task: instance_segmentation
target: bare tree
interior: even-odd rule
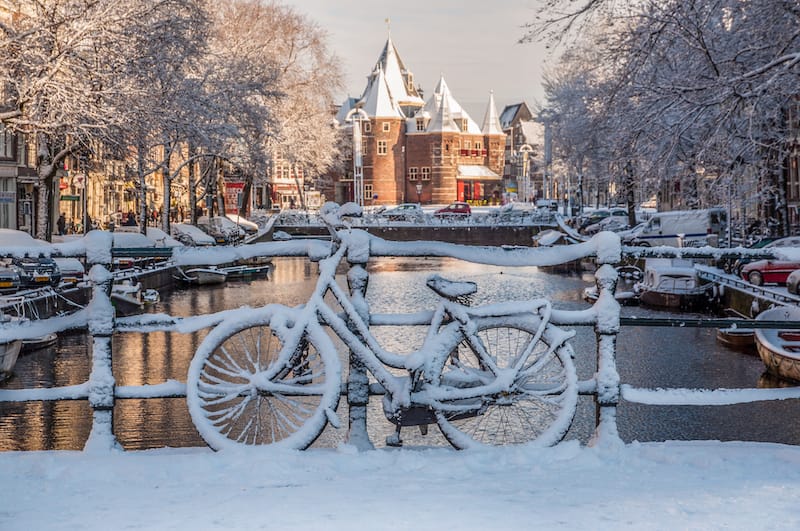
[[[565,30],[590,16],[598,31],[584,32],[604,66],[601,84],[597,84],[594,98],[606,131],[612,134],[603,137],[620,165],[630,160],[649,178],[669,179],[701,168],[718,177],[718,184],[727,190],[731,175],[760,175],[762,190],[771,195],[776,212],[786,205],[780,196],[781,184],[777,180],[788,134],[782,114],[796,95],[800,80],[800,8],[796,2],[777,0],[714,0],[707,2],[676,0],[665,2],[615,2],[599,0],[586,2],[568,16],[546,17],[548,31],[558,27]],[[706,192],[715,193],[713,182]]]

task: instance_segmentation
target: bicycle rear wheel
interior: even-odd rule
[[[231,326],[219,325],[205,338],[192,361],[187,380],[187,401],[192,419],[200,434],[209,446],[215,450],[246,445],[275,445],[304,450],[315,441],[324,429],[329,415],[334,415],[340,395],[340,366],[333,347],[326,335],[304,330],[300,339],[283,341],[269,325],[270,313],[259,319],[261,324],[253,324],[253,320]]]
[[[442,407],[436,412],[437,422],[443,434],[454,447],[464,449],[475,447],[530,444],[538,446],[550,446],[560,441],[566,433],[574,417],[577,403],[577,375],[572,359],[572,348],[564,340],[564,332],[550,324],[542,325],[541,320],[533,315],[516,316],[475,319],[476,329],[474,340],[480,341],[496,366],[502,371],[513,367],[520,356],[534,339],[540,325],[545,327],[544,333],[507,390],[492,396],[441,401]],[[439,380],[441,386],[466,388],[489,384],[497,378],[465,337],[461,342],[454,346],[442,369]]]

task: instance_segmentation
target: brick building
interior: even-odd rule
[[[482,126],[478,126],[454,98],[442,76],[430,97],[424,100],[420,89],[414,85],[413,75],[401,60],[390,37],[370,75],[361,99],[349,99],[337,112],[338,123],[344,127],[360,127],[364,196],[366,205],[394,204],[403,202],[446,203],[456,200],[469,201],[499,200],[503,191],[502,177],[504,162],[505,136],[500,125],[493,97],[491,93]],[[356,197],[352,157],[346,172],[334,178],[334,200],[338,202],[351,201]],[[355,113],[366,118],[353,120]]]

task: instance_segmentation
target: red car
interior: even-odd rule
[[[794,271],[800,268],[800,262],[795,261],[775,260],[768,260],[764,259],[748,263],[743,266],[741,270],[741,275],[743,279],[748,281],[752,284],[759,286],[767,283],[786,284],[788,276]]]
[[[436,210],[434,215],[437,217],[462,216],[467,216],[471,215],[471,210],[470,205],[464,202],[455,202],[443,208]]]

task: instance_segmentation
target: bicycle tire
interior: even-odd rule
[[[187,379],[187,403],[192,420],[202,438],[214,450],[266,445],[304,450],[315,441],[325,428],[328,418],[337,408],[340,395],[341,366],[332,343],[319,326],[310,326],[299,336],[284,342],[269,324],[275,312],[260,310],[237,323],[223,322],[212,330],[201,344],[191,362]],[[294,348],[283,348],[287,343]]]
[[[452,401],[442,400],[435,413],[440,430],[451,445],[458,449],[492,446],[518,445],[551,446],[561,441],[572,423],[577,405],[578,390],[576,369],[572,360],[572,348],[565,340],[565,332],[551,324],[546,324],[538,344],[517,375],[510,390],[495,396]],[[536,315],[475,318],[475,335],[482,341],[495,364],[502,370],[513,366],[513,361],[533,339],[542,323]],[[484,367],[464,336],[456,340],[437,380],[441,386],[469,387],[492,381],[496,376]],[[461,407],[473,408],[469,414],[454,412]],[[551,344],[557,347],[551,351]]]

